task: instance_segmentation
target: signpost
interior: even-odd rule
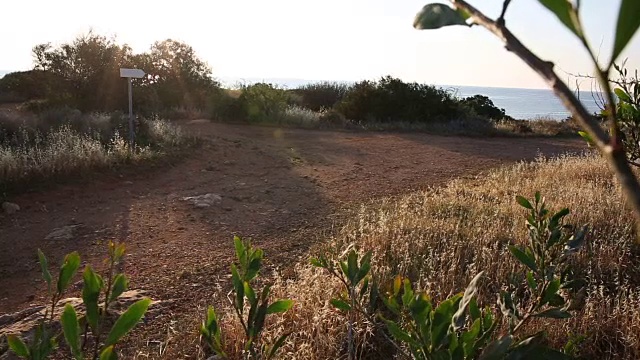
[[[129,118],[130,136],[129,141],[130,149],[133,150],[135,137],[134,134],[133,109],[132,98],[132,78],[140,78],[144,77],[145,73],[143,70],[138,69],[134,69],[120,68],[120,76],[128,79],[128,88],[129,110]]]

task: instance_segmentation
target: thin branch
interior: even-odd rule
[[[520,42],[518,38],[502,24],[497,23],[469,4],[464,0],[450,0],[456,8],[465,10],[471,17],[475,24],[481,25],[503,41],[507,50],[515,54],[542,77],[579,123],[591,136],[595,144],[608,162],[619,181],[621,185],[627,200],[633,211],[636,219],[636,225],[640,227],[640,185],[627,161],[623,146],[620,146],[619,137],[612,142],[610,137],[602,128],[596,119],[591,115],[568,87],[558,76],[553,69],[553,63],[542,60]],[[607,90],[607,74],[599,70],[598,77],[604,79],[606,84],[600,84]],[[606,97],[612,94],[605,94]]]

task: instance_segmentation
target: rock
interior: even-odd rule
[[[222,197],[220,195],[212,193],[207,193],[207,194],[195,196],[187,197],[183,197],[182,200],[192,203],[196,208],[207,208],[219,203],[222,201]]]
[[[45,240],[69,240],[73,238],[75,234],[75,230],[81,225],[69,225],[60,228],[56,228],[45,237]]]
[[[20,206],[14,203],[8,202],[3,202],[2,204],[2,208],[5,213],[10,215],[20,210]]]

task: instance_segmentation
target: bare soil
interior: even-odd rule
[[[53,266],[57,266],[64,254],[77,250],[85,263],[101,270],[108,240],[126,242],[128,255],[122,270],[128,274],[131,288],[148,290],[154,299],[164,300],[162,311],[153,313],[129,338],[128,343],[137,346],[125,346],[126,357],[177,358],[194,358],[198,356],[197,319],[206,305],[225,298],[228,287],[228,267],[233,259],[232,235],[254,238],[254,244],[265,249],[268,268],[284,270],[307,255],[307,250],[322,239],[338,221],[342,210],[367,200],[440,185],[456,177],[475,176],[490,168],[522,160],[532,159],[541,153],[550,156],[566,152],[583,150],[582,141],[544,138],[486,138],[446,137],[423,134],[319,131],[282,129],[192,121],[184,124],[185,128],[203,139],[203,145],[173,165],[107,175],[89,182],[62,185],[50,190],[28,193],[9,199],[23,208],[17,214],[0,216],[0,315],[43,302],[45,292],[36,255],[38,247],[45,252]],[[222,202],[209,208],[196,208],[181,198],[208,193],[220,194]],[[45,240],[53,229],[77,224],[73,238],[68,240]]]

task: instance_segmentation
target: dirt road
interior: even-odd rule
[[[195,312],[217,294],[222,282],[227,283],[226,273],[233,254],[232,234],[255,238],[255,244],[265,249],[269,266],[282,268],[296,260],[319,238],[341,208],[373,198],[441,184],[456,177],[473,175],[502,164],[535,157],[539,153],[552,155],[567,151],[579,151],[584,146],[578,140],[439,137],[425,134],[365,133],[293,130],[192,122],[184,125],[188,130],[202,137],[205,143],[185,159],[172,166],[124,176],[111,175],[86,184],[61,186],[49,191],[22,195],[11,199],[23,209],[12,216],[0,215],[0,314],[11,312],[42,301],[44,291],[35,250],[41,247],[55,267],[64,254],[78,249],[84,262],[101,268],[107,240],[127,242],[128,254],[124,269],[131,279],[130,288],[148,289],[155,299],[171,299],[175,300],[156,321],[157,331],[143,331],[144,336],[162,335],[170,328],[191,331],[196,327],[190,323],[169,325],[170,319],[188,312]],[[221,195],[221,202],[207,208],[196,208],[181,198],[208,193]],[[53,230],[66,227],[71,230],[69,239],[45,239]],[[181,344],[174,351],[176,357],[193,353],[195,344]]]

